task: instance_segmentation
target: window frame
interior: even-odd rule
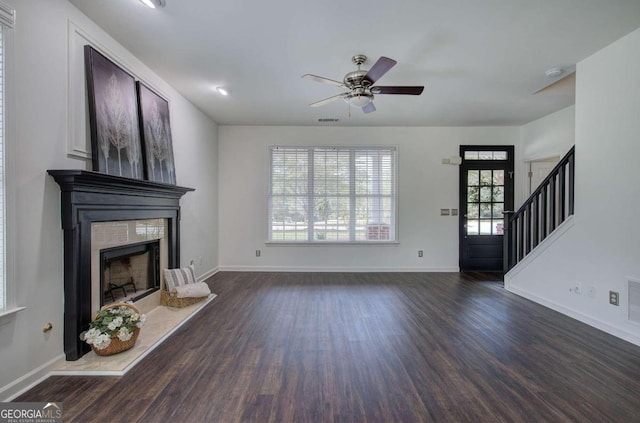
[[[399,186],[399,150],[397,145],[376,145],[372,146],[346,145],[315,145],[270,145],[267,149],[267,165],[268,169],[267,186],[267,203],[265,244],[276,245],[307,245],[311,246],[342,245],[386,245],[399,243],[399,198],[398,194]],[[307,173],[312,175],[314,171],[313,160],[314,155],[310,153],[319,150],[327,150],[332,149],[349,151],[350,158],[349,162],[350,170],[350,178],[355,174],[355,152],[360,151],[367,151],[376,150],[389,151],[393,153],[391,166],[393,175],[391,199],[390,238],[382,240],[364,239],[355,239],[351,236],[346,240],[320,240],[313,237],[314,230],[310,225],[307,229],[308,233],[306,239],[296,240],[288,240],[272,239],[273,222],[272,217],[272,201],[273,151],[279,148],[305,150],[309,156]],[[352,188],[349,200],[352,206],[355,200],[359,197]],[[355,233],[353,227],[354,217],[350,217],[349,231]],[[304,195],[308,198],[315,196],[309,191]],[[349,179],[349,184],[353,187],[355,180]],[[312,184],[311,179],[307,183]],[[355,216],[352,210],[351,215]]]
[[[16,305],[14,277],[13,273],[15,256],[15,240],[13,228],[6,222],[13,222],[16,216],[15,209],[14,163],[6,157],[13,157],[15,133],[12,109],[14,95],[12,87],[14,78],[13,57],[13,51],[15,16],[15,8],[0,0],[0,25],[2,25],[2,54],[3,58],[2,71],[2,117],[3,121],[2,130],[2,142],[0,146],[3,150],[2,154],[3,166],[2,190],[4,211],[2,224],[4,232],[3,242],[4,262],[4,272],[2,286],[4,297],[4,304],[0,304],[0,324],[5,324],[16,312],[26,309]]]

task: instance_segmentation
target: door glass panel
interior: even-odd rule
[[[491,218],[492,216],[492,208],[491,203],[481,203],[480,206],[480,217],[483,218]]]
[[[476,202],[476,204],[479,200],[478,193],[479,195],[479,188],[477,187],[468,187],[468,192],[467,201],[470,202]]]
[[[479,213],[478,204],[476,203],[468,203],[467,208],[467,217],[470,218],[477,218],[479,217]]]
[[[487,202],[491,202],[492,200],[492,189],[489,185],[489,187],[481,187],[480,190],[480,201]]]
[[[467,235],[503,235],[503,222],[505,170],[467,170]],[[475,152],[482,160],[487,154],[494,158],[497,152]]]
[[[492,220],[481,220],[480,223],[480,235],[491,235],[492,224]]]
[[[481,170],[480,173],[480,185],[486,186],[490,186],[492,183],[492,171],[490,170]]]
[[[494,170],[493,173],[493,185],[504,185],[504,171],[502,170]]]
[[[468,183],[467,181],[468,186],[475,186],[479,185],[479,171],[477,170],[471,170],[469,171],[468,172]]]
[[[467,160],[508,160],[508,151],[464,151],[464,159]]]
[[[474,219],[474,220],[468,220],[467,223],[466,227],[467,231],[467,235],[477,235],[479,234],[478,229],[479,231],[479,221]]]
[[[493,190],[493,201],[496,202],[503,202],[504,200],[504,188],[501,186],[497,187],[494,187]]]
[[[493,203],[493,210],[492,217],[495,218],[501,218],[503,217],[504,203]]]
[[[493,234],[496,235],[503,235],[503,220],[501,219],[499,220],[493,220]]]

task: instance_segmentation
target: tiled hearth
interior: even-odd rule
[[[191,306],[182,308],[174,308],[159,306],[147,313],[147,323],[143,326],[136,344],[132,349],[110,356],[99,356],[91,351],[75,361],[69,361],[61,360],[53,366],[52,375],[94,375],[117,376],[123,375],[155,348],[160,345],[162,341],[183,325],[200,310],[214,299],[216,295],[212,293],[207,300]]]

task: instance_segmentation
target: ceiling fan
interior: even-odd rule
[[[302,78],[347,89],[347,91],[319,101],[310,104],[311,107],[316,107],[324,105],[336,100],[341,99],[353,106],[362,108],[364,113],[370,113],[375,111],[376,109],[373,103],[374,94],[386,94],[419,95],[423,92],[425,86],[374,86],[375,82],[388,72],[397,62],[395,60],[385,57],[380,57],[372,67],[368,71],[360,69],[361,65],[367,60],[367,56],[359,54],[352,57],[352,62],[357,65],[358,69],[346,74],[342,82],[310,74],[303,75]]]

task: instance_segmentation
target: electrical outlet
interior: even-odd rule
[[[423,257],[423,250],[418,250],[418,257]]]
[[[614,291],[609,291],[609,303],[616,306],[619,306],[619,293]]]
[[[261,256],[261,252],[259,249],[255,251],[256,257],[260,257]]]

